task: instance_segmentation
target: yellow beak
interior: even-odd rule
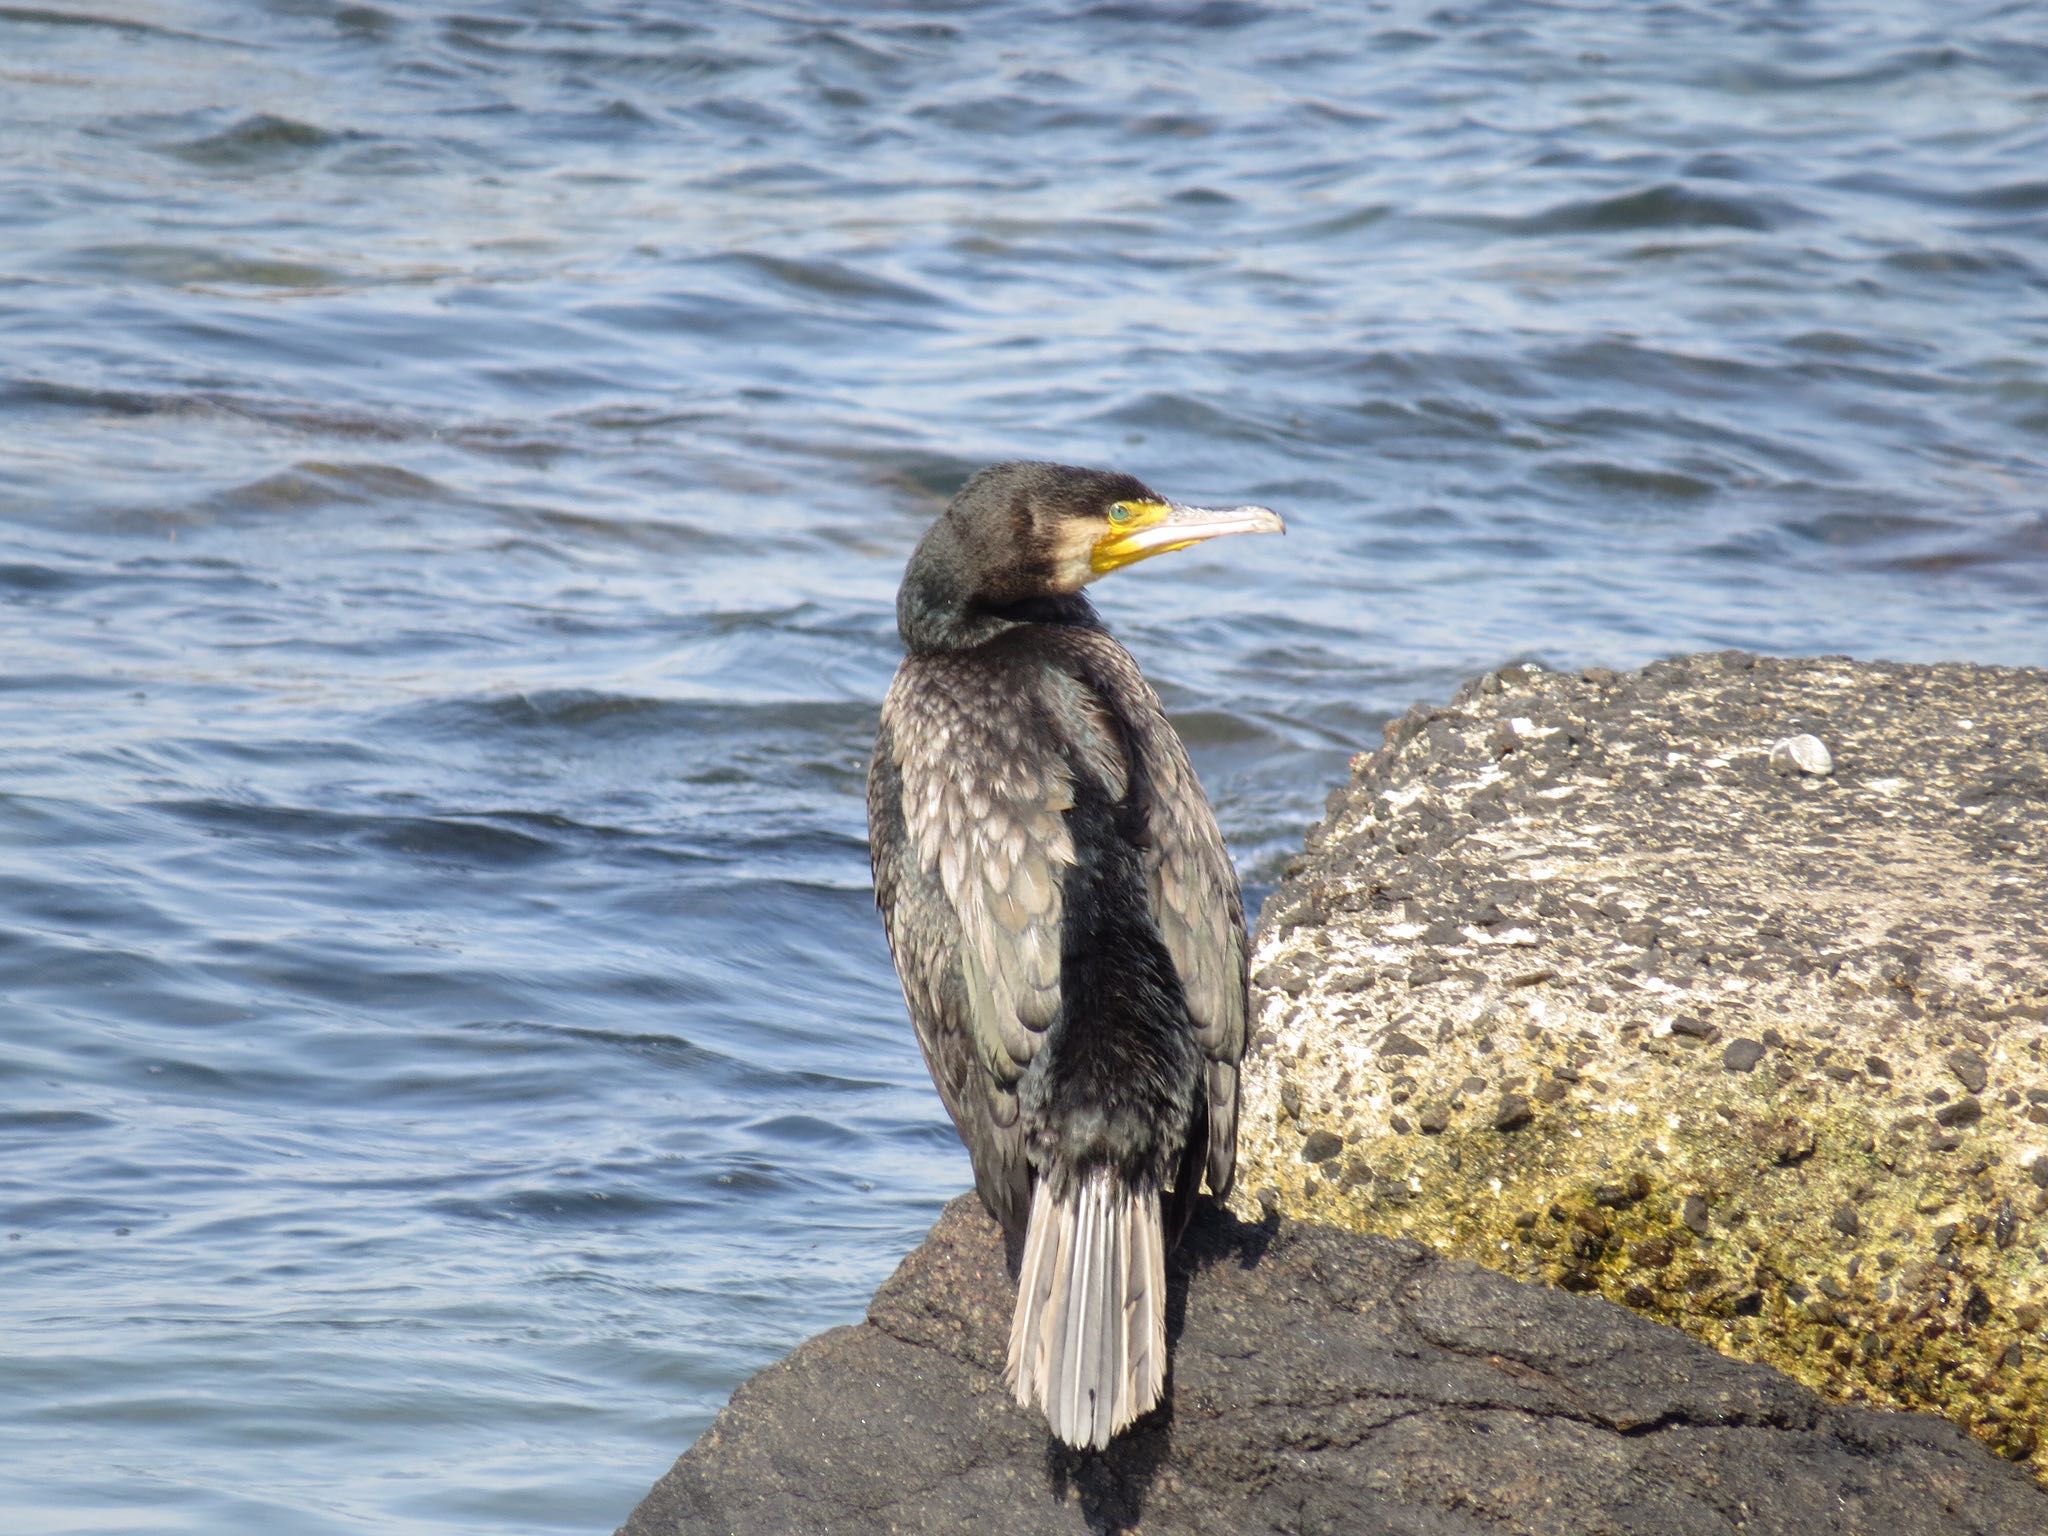
[[[1213,538],[1246,533],[1285,533],[1285,524],[1278,514],[1261,506],[1243,506],[1226,509],[1201,508],[1166,502],[1124,502],[1118,508],[1131,514],[1127,522],[1112,525],[1096,542],[1091,552],[1091,568],[1097,576],[1159,554],[1182,549]]]

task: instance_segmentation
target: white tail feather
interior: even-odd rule
[[[1042,1408],[1056,1436],[1072,1446],[1097,1448],[1156,1405],[1163,1390],[1166,1358],[1164,1244],[1158,1195],[1131,1187],[1108,1169],[1096,1168],[1069,1182],[1064,1195],[1056,1200],[1042,1180],[1033,1189],[1005,1377],[1022,1406]]]

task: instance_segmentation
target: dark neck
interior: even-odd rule
[[[907,649],[914,654],[951,651],[977,646],[1016,626],[1033,623],[1100,627],[1092,606],[1081,593],[1047,594],[1032,591],[1043,586],[1047,577],[1025,561],[991,568],[964,544],[950,514],[933,525],[913,556],[898,595],[897,610],[899,629]]]
[[[920,582],[914,568],[898,593],[897,612],[899,630],[907,650],[913,653],[956,651],[980,645],[1017,626],[1034,623],[1099,628],[1100,620],[1087,598],[1080,593],[1045,596],[998,605],[948,592],[934,583]]]

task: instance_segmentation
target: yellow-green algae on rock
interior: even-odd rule
[[[1835,1398],[1940,1412],[2048,1480],[2048,672],[1763,658],[1731,653],[1665,662],[1631,674],[1505,670],[1390,725],[1386,747],[1361,759],[1267,908],[1255,956],[1255,1036],[1245,1075],[1237,1204],[1420,1240],[1511,1274],[1601,1294],[1742,1357],[1768,1362]],[[1833,763],[1812,754],[1771,749],[1795,735],[1817,736]]]

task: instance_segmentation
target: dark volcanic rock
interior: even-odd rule
[[[1212,1208],[1199,1213],[1172,1268],[1173,1374],[1167,1406],[1099,1456],[1054,1447],[1040,1419],[1015,1407],[999,1381],[1013,1296],[1001,1236],[971,1196],[961,1198],[876,1296],[865,1324],[826,1333],[752,1380],[631,1516],[620,1535],[1001,1531],[1007,1533],[1385,1532],[1403,1536],[1706,1536],[1711,1533],[2003,1536],[2048,1530],[2048,1495],[1942,1420],[1830,1406],[1773,1370],[1741,1363],[1603,1302],[1521,1283],[1410,1244],[1281,1221],[1251,1228]]]

